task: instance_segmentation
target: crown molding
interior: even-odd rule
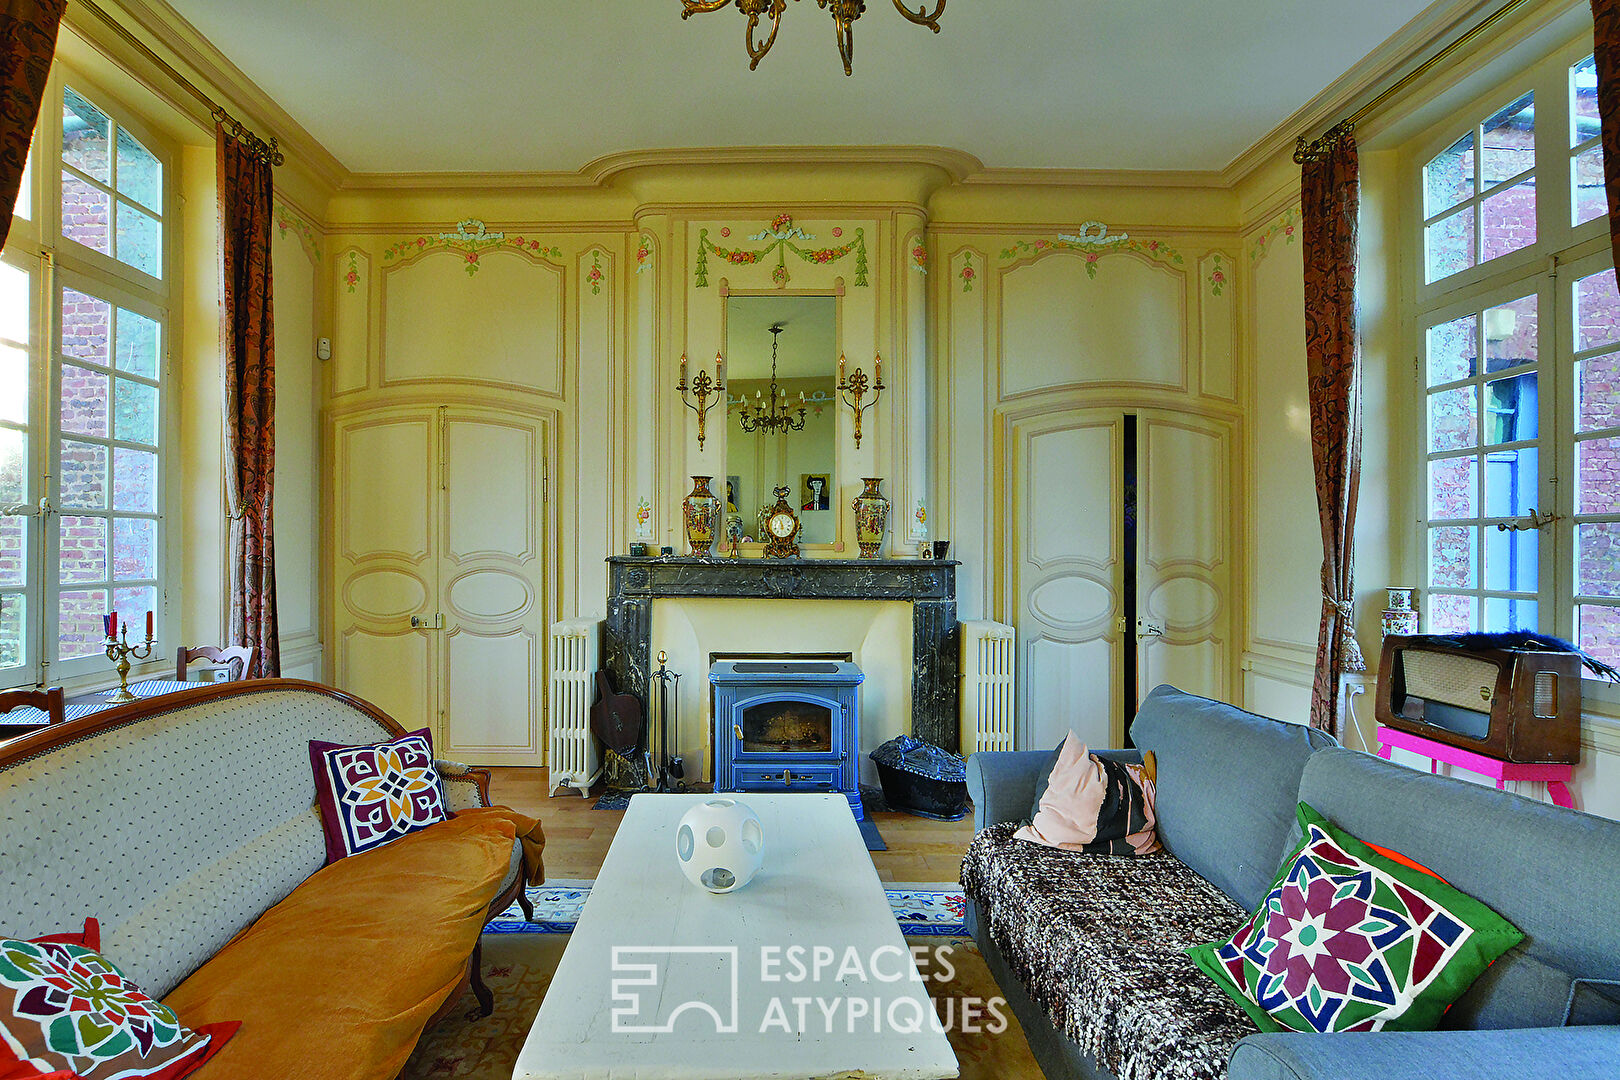
[[[1218,171],[1178,171],[989,167],[964,177],[958,182],[966,186],[1054,187],[1105,187],[1210,188],[1223,189],[1229,186],[1223,174]]]
[[[127,19],[126,25],[143,33],[162,51],[168,52],[182,70],[189,69],[204,84],[212,88],[233,112],[240,112],[245,123],[264,139],[277,138],[283,151],[298,160],[315,178],[336,190],[351,174],[334,155],[164,0],[104,0],[104,6]],[[72,4],[68,7],[69,19],[80,33],[95,38],[105,29],[95,17],[82,12],[75,18]]]

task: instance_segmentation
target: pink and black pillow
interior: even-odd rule
[[[444,791],[434,765],[429,731],[422,729],[381,743],[352,746],[311,740],[309,748],[329,863],[379,847],[408,834],[449,818]]]

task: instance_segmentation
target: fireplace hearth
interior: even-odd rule
[[[708,677],[714,688],[715,791],[844,793],[857,820],[864,817],[858,783],[859,727],[859,687],[864,677],[857,664],[808,659],[801,661],[723,661],[713,664]]]

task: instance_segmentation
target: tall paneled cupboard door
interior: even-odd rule
[[[333,579],[337,614],[335,668],[336,684],[378,704],[408,728],[430,727],[441,755],[475,764],[541,765],[543,758],[544,631],[549,603],[545,514],[547,428],[543,419],[500,411],[453,406],[389,408],[341,418],[334,424],[337,536]]]
[[[1013,555],[1009,597],[1019,642],[1018,710],[1020,746],[1031,750],[1056,746],[1071,729],[1092,748],[1124,745],[1126,726],[1142,696],[1163,682],[1210,697],[1227,697],[1231,635],[1228,468],[1232,433],[1227,425],[1207,418],[1149,410],[1058,409],[1018,419],[1009,428],[1005,534]]]

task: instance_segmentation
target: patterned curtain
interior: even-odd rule
[[[1615,259],[1617,280],[1620,280],[1620,0],[1591,0],[1594,23],[1595,64],[1598,80],[1598,98],[1612,246]]]
[[[254,676],[276,677],[280,674],[272,528],[274,445],[274,355],[271,264],[272,168],[261,147],[231,136],[222,124],[217,129],[221,273],[221,344],[224,373],[227,500],[231,517],[230,600],[230,631],[232,644],[257,647]]]
[[[1366,670],[1355,635],[1353,575],[1353,542],[1361,463],[1361,395],[1356,293],[1359,169],[1356,143],[1348,125],[1341,125],[1313,144],[1301,147],[1295,158],[1301,163],[1307,368],[1313,458],[1324,553],[1322,576],[1323,599],[1310,725],[1336,735],[1339,727],[1339,674]]]
[[[32,137],[37,120],[66,0],[0,0],[0,245],[8,235]]]

